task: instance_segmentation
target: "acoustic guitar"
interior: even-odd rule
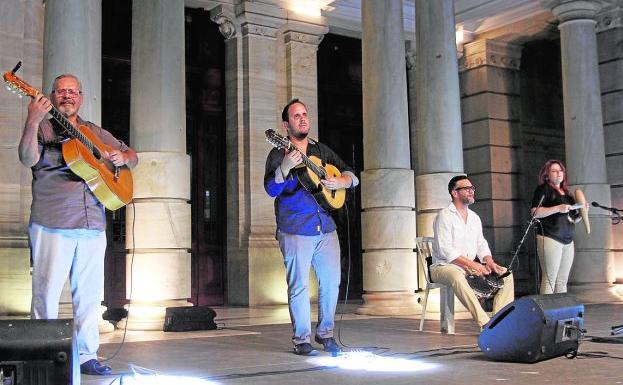
[[[297,148],[289,139],[279,134],[271,129],[267,129],[265,133],[267,141],[277,148],[289,151],[297,150],[302,156],[302,164],[294,169],[295,174],[305,189],[312,194],[315,199],[320,206],[327,210],[335,210],[341,208],[344,204],[346,197],[346,189],[328,190],[320,181],[329,177],[337,177],[341,176],[341,172],[333,165],[325,162],[315,156],[308,156]]]
[[[132,200],[133,190],[133,182],[131,172],[127,166],[117,167],[111,162],[103,158],[102,153],[113,151],[113,148],[104,143],[85,125],[75,126],[59,111],[54,106],[49,113],[63,128],[72,139],[63,142],[62,147],[63,158],[71,170],[84,181],[100,202],[108,209],[113,211],[124,206]],[[41,93],[14,74],[21,65],[21,61],[13,70],[4,73],[3,77],[9,88],[21,95],[29,96],[33,98]]]

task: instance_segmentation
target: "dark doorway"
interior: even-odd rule
[[[319,140],[331,147],[345,162],[353,167],[358,177],[363,169],[363,149],[361,43],[358,39],[328,34],[319,46],[318,55],[318,114]],[[339,295],[344,298],[348,284],[348,298],[359,299],[363,291],[362,280],[361,227],[361,210],[360,189],[349,192],[345,207],[334,212],[333,217],[337,223],[342,255],[342,277]]]
[[[222,305],[224,300],[225,276],[224,272],[225,260],[226,199],[225,182],[225,131],[224,64],[225,52],[224,39],[218,29],[218,25],[212,22],[206,10],[186,8],[186,69],[187,149],[192,161],[192,248],[193,268],[192,301],[195,305]]]
[[[224,42],[216,24],[209,19],[209,14],[203,9],[186,9],[185,17],[186,51],[186,81],[187,153],[191,156],[192,266],[192,302],[197,305],[223,305],[225,281],[223,269],[225,262],[225,175],[224,171],[225,153],[224,66]],[[102,125],[131,146],[130,129],[131,46],[132,2],[125,0],[103,0],[102,5]],[[125,208],[113,212],[107,212],[108,223],[107,228],[108,243],[105,266],[105,302],[108,307],[117,308],[126,304],[126,289]]]

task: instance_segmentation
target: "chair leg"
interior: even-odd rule
[[[427,285],[425,292],[424,300],[423,302],[420,322],[419,331],[423,331],[423,328],[425,319],[427,304],[429,294],[430,290],[429,286]]]
[[[451,287],[443,285],[440,289],[440,311],[441,331],[442,333],[453,334],[455,333],[454,306],[454,292]]]

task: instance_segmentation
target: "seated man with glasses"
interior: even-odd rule
[[[489,317],[482,307],[475,293],[470,286],[466,278],[466,274],[487,275],[493,273],[502,274],[506,272],[505,268],[497,264],[493,259],[488,244],[483,235],[481,220],[477,214],[468,208],[474,201],[475,188],[466,175],[452,177],[448,185],[448,189],[452,202],[438,213],[434,223],[433,262],[430,268],[431,277],[432,281],[451,287],[459,300],[471,313],[481,329],[489,321]],[[493,308],[493,314],[514,300],[514,289],[513,276],[510,274],[504,278],[504,286],[495,294]],[[479,262],[477,258],[484,263]]]

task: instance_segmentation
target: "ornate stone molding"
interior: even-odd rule
[[[416,51],[411,49],[407,49],[405,53],[406,66],[408,71],[412,71],[416,70]]]
[[[600,32],[612,29],[619,28],[623,27],[623,6],[616,6],[605,9],[597,15],[597,32]]]
[[[318,46],[323,39],[325,35],[324,34],[318,35],[310,34],[294,31],[285,31],[284,34],[284,42],[287,43],[294,42],[307,44],[314,45]]]
[[[277,28],[272,27],[263,25],[249,23],[247,22],[242,24],[241,28],[243,36],[254,35],[263,37],[276,38],[277,34]]]
[[[233,11],[229,11],[225,9],[221,4],[210,11],[210,17],[212,21],[219,25],[219,30],[226,40],[228,40],[236,36],[237,32],[236,24],[234,23],[235,17]]]
[[[482,66],[493,66],[506,69],[515,70],[519,70],[521,59],[521,53],[522,47],[515,44],[486,39],[482,39],[471,43],[465,44],[464,49],[464,56],[461,61],[460,66],[460,71],[470,70]]]
[[[414,40],[405,40],[405,57],[406,67],[408,71],[414,71],[416,68],[416,57],[417,53],[416,48],[416,41]]]
[[[594,20],[598,12],[605,6],[611,4],[605,0],[542,0],[542,4],[546,9],[550,9],[553,14],[561,21],[561,24],[572,20]]]

